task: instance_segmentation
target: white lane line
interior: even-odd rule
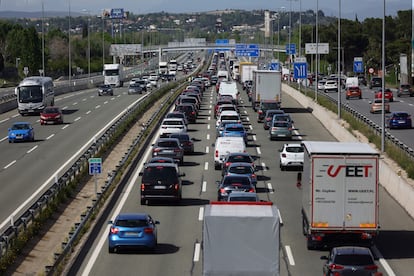
[[[249,117],[246,117],[246,119],[249,123],[250,121]]]
[[[208,131],[210,129],[210,125],[208,123],[207,127]]]
[[[108,102],[109,101],[105,101],[104,104],[107,104]]]
[[[209,122],[211,119],[211,117],[209,115],[207,119]]]
[[[68,108],[68,106],[65,106],[61,109],[64,110]]]
[[[274,192],[273,188],[271,183],[267,183],[267,187],[270,194],[273,194]]]
[[[279,221],[282,226],[283,224],[283,220],[281,216],[280,209],[277,209],[278,214],[279,218]]]
[[[292,252],[290,246],[286,245],[285,248],[285,249],[289,262],[290,265],[293,266],[295,265],[295,263]]]
[[[78,103],[79,102],[75,102],[71,105],[77,105]]]
[[[208,114],[211,114],[211,110],[209,110]]]
[[[10,118],[6,118],[2,120],[1,119],[0,123],[3,123],[9,120],[10,120]]]
[[[12,118],[15,118],[20,116],[20,114],[18,113],[14,115],[13,114]]]
[[[67,124],[65,125],[60,129],[65,129],[70,126]]]
[[[204,207],[200,207],[199,210],[198,220],[201,221],[203,221],[204,209]]]
[[[206,192],[207,184],[207,182],[205,181],[203,181],[202,186],[202,192]]]
[[[28,153],[28,154],[35,150],[38,146],[37,144],[36,146],[35,146],[26,152]]]
[[[253,130],[253,129],[252,125],[249,125],[249,129],[252,130]]]
[[[8,139],[7,135],[6,137],[2,138],[0,141],[1,142],[2,142]]]
[[[263,171],[267,171],[267,167],[265,163],[263,162],[261,163],[262,169]]]
[[[204,170],[208,170],[208,162],[206,162],[205,161]]]
[[[207,134],[206,139],[209,140],[210,140],[210,134]]]
[[[261,152],[260,147],[256,147],[257,154],[260,155],[261,155]]]
[[[205,153],[208,154],[209,152],[209,146],[206,146],[206,148]],[[6,136],[6,138],[7,138],[7,137]]]
[[[256,135],[253,135],[253,141],[257,141],[257,139]]]
[[[84,114],[88,114],[87,115],[91,113],[91,110],[89,110]]]
[[[55,134],[52,134],[45,139],[48,140],[52,138]]]
[[[98,105],[94,108],[97,109],[101,107],[101,105]]]
[[[81,117],[77,117],[74,121],[76,122],[77,121],[81,119]]]
[[[194,256],[193,260],[194,262],[198,262],[199,260],[201,248],[200,243],[196,243],[195,245]]]
[[[13,165],[15,162],[16,164],[16,160],[15,160],[11,162],[4,167],[4,169],[6,169]]]
[[[379,261],[383,267],[386,272],[388,276],[396,276],[396,275],[389,265],[387,261],[385,260],[383,256],[375,245],[374,247],[373,245],[372,250],[376,257],[377,256]]]
[[[83,99],[82,100],[82,101],[86,101],[88,99],[85,98]]]

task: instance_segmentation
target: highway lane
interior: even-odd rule
[[[220,179],[220,172],[214,170],[212,143],[215,139],[213,111],[214,93],[205,93],[203,109],[196,124],[190,125],[190,133],[196,140],[196,155],[185,157],[185,164],[180,168],[186,173],[183,197],[183,202],[177,206],[165,204],[156,204],[142,207],[139,202],[139,183],[140,179],[137,175],[141,169],[140,165],[119,199],[119,204],[107,220],[119,212],[147,212],[160,221],[158,241],[160,245],[155,253],[129,251],[119,254],[108,254],[107,241],[108,225],[103,225],[79,270],[75,266],[73,271],[80,275],[129,275],[133,270],[136,275],[202,275],[202,251],[200,252],[202,237],[202,215],[203,205],[218,197],[215,182]],[[296,186],[296,171],[281,172],[278,166],[278,149],[286,141],[269,141],[267,134],[256,121],[256,117],[251,108],[242,108],[244,125],[251,127],[248,151],[257,158],[256,162],[261,169],[258,173],[258,191],[260,199],[273,201],[280,210],[283,225],[281,231],[281,275],[321,275],[323,262],[320,257],[328,253],[325,251],[310,251],[306,249],[305,238],[302,234],[300,209],[301,203],[301,192]],[[380,221],[384,232],[379,237],[374,249],[378,257],[384,256],[387,261],[379,257],[378,262],[383,273],[388,265],[397,273],[384,273],[384,275],[411,275],[414,255],[402,245],[414,242],[414,222],[388,194],[381,188]],[[316,118],[289,96],[283,95],[283,108],[292,115],[299,133],[298,139],[331,141],[335,139],[321,124]],[[251,235],[261,235],[253,230]],[[250,105],[246,100],[243,105]],[[242,91],[242,98],[246,98]]]
[[[112,97],[108,96],[98,97],[96,89],[90,89],[58,97],[55,104],[63,109],[65,123],[61,125],[49,125],[41,126],[39,122],[39,116],[19,116],[16,110],[0,115],[0,131],[1,135],[0,149],[2,153],[0,159],[0,176],[2,180],[2,192],[0,196],[1,207],[0,216],[0,221],[3,221],[13,212],[40,187],[47,182],[46,187],[53,183],[55,174],[61,175],[77,159],[67,162],[75,154],[80,155],[86,149],[80,150],[88,141],[92,142],[94,137],[110,122],[128,106],[134,101],[145,95],[127,95],[126,88],[115,89],[115,95]],[[7,140],[7,129],[14,121],[28,121],[32,123],[35,129],[35,142],[9,144]]]

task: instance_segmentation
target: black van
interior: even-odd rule
[[[173,200],[177,202],[181,200],[182,196],[182,189],[181,176],[185,176],[185,173],[180,173],[177,164],[165,163],[149,163],[144,166],[143,172],[139,173],[142,177],[141,184],[141,196],[140,194],[141,201],[141,205],[145,205],[148,200]]]

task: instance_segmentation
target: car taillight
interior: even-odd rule
[[[285,158],[288,156],[284,153],[282,153],[282,157]]]
[[[152,234],[154,232],[153,228],[145,228],[144,231],[146,234]]]
[[[219,154],[217,149],[215,152],[215,157],[219,157]]]
[[[175,190],[179,190],[179,184],[178,183],[174,185],[174,188]]]
[[[227,193],[225,189],[223,188],[221,188],[220,191],[221,194]]]
[[[159,152],[160,150],[160,148],[155,148],[154,147],[153,152]]]
[[[178,149],[174,149],[174,152],[180,152],[182,150]]]
[[[263,112],[262,110],[258,110],[258,114],[260,115],[264,113]]]
[[[277,127],[272,127],[272,131],[278,130],[277,129]]]
[[[372,270],[376,271],[378,268],[378,266],[373,264],[374,265],[369,265],[364,267],[365,270]]]
[[[111,234],[117,234],[119,231],[119,229],[115,227],[111,227],[110,230]]]
[[[141,187],[141,191],[144,191],[145,190],[145,186],[142,182]]]
[[[255,192],[254,188],[250,188],[248,192],[252,193]]]
[[[268,117],[267,116],[266,121],[270,121],[271,119],[272,118]]]
[[[330,264],[329,267],[331,270],[339,270],[344,269],[344,266],[335,264]]]

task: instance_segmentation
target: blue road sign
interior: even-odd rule
[[[296,44],[292,43],[290,44],[286,44],[286,54],[295,55],[296,53]]]
[[[89,175],[94,175],[103,173],[102,172],[102,159],[100,158],[91,158],[88,160],[89,166]]]
[[[110,18],[113,19],[123,19],[124,17],[124,9],[120,8],[113,8],[115,9],[111,9]]]
[[[363,61],[354,61],[353,68],[355,70],[352,70],[356,73],[363,73],[364,71],[363,65]]]
[[[216,39],[215,44],[220,44],[218,45],[225,44],[229,44],[229,40],[227,39]]]
[[[293,64],[294,68],[294,78],[297,79],[306,79],[307,77],[307,63],[303,62],[296,62]]]
[[[270,64],[269,69],[271,70],[280,71],[280,63],[278,62],[273,62],[271,63]]]
[[[257,44],[236,44],[235,47],[235,55],[238,57],[258,57],[259,55],[259,45]]]

